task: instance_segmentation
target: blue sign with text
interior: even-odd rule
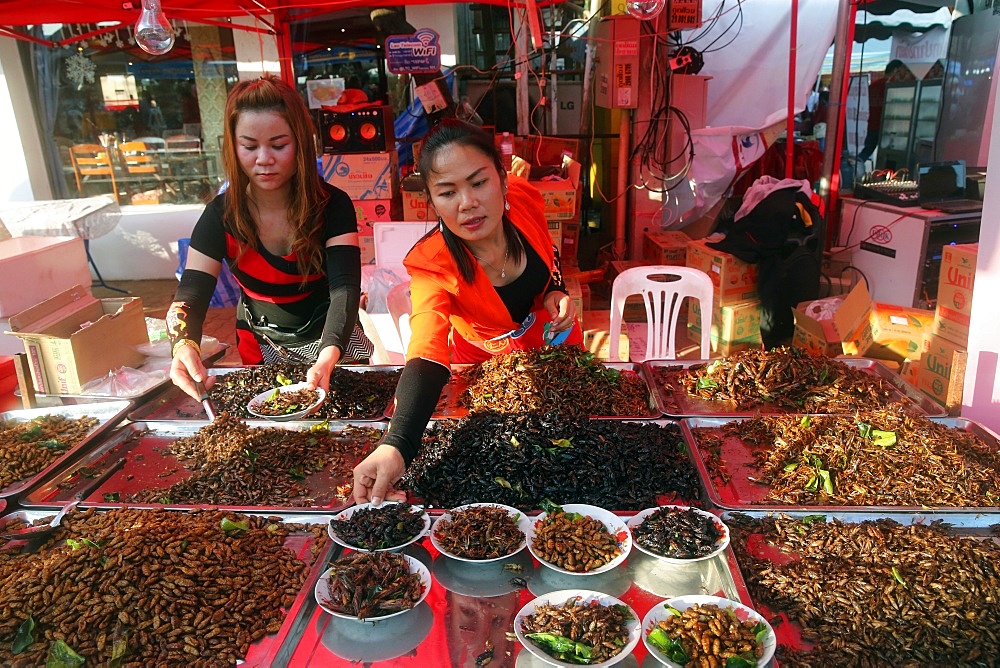
[[[441,49],[439,43],[439,34],[429,28],[418,29],[413,35],[396,35],[386,38],[386,59],[387,69],[394,74],[428,74],[440,72],[441,63]]]

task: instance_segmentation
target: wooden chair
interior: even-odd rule
[[[110,182],[116,202],[118,202],[118,189],[114,167],[110,154],[107,149],[99,144],[77,144],[70,147],[70,156],[78,190],[82,197],[84,193],[84,185],[93,180],[104,182]]]
[[[127,193],[132,196],[137,192],[143,192],[152,188],[165,187],[162,171],[162,159],[160,154],[150,148],[145,142],[139,141],[123,142],[118,145],[119,158],[126,178],[125,187]],[[173,188],[167,187],[165,188],[173,191]]]

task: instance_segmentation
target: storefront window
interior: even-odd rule
[[[227,89],[237,80],[231,30],[214,28],[204,29],[175,26],[176,43],[165,56],[151,57],[135,45],[131,27],[112,29],[93,24],[56,25],[46,37],[56,42],[74,40],[67,48],[35,50],[35,59],[45,59],[48,76],[37,77],[38,96],[52,118],[51,138],[60,161],[54,177],[56,196],[72,198],[112,193],[121,204],[205,202],[213,196],[222,181],[220,156],[223,106]]]

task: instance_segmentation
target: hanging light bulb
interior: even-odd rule
[[[172,27],[161,9],[160,0],[142,0],[142,10],[139,18],[134,27],[134,31],[136,43],[145,51],[153,55],[161,55],[167,53],[173,46],[175,39]]]
[[[635,18],[642,20],[651,20],[660,14],[666,5],[666,0],[627,0],[626,5],[627,13]]]

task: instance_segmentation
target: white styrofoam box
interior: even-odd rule
[[[375,264],[380,267],[392,269],[400,269],[404,276],[403,259],[417,241],[434,228],[436,221],[408,221],[404,222],[377,222],[373,224],[373,230],[375,250]]]
[[[77,285],[90,287],[91,277],[83,239],[70,237],[18,237],[0,241],[0,317],[7,318]],[[16,352],[24,352],[22,347]]]

